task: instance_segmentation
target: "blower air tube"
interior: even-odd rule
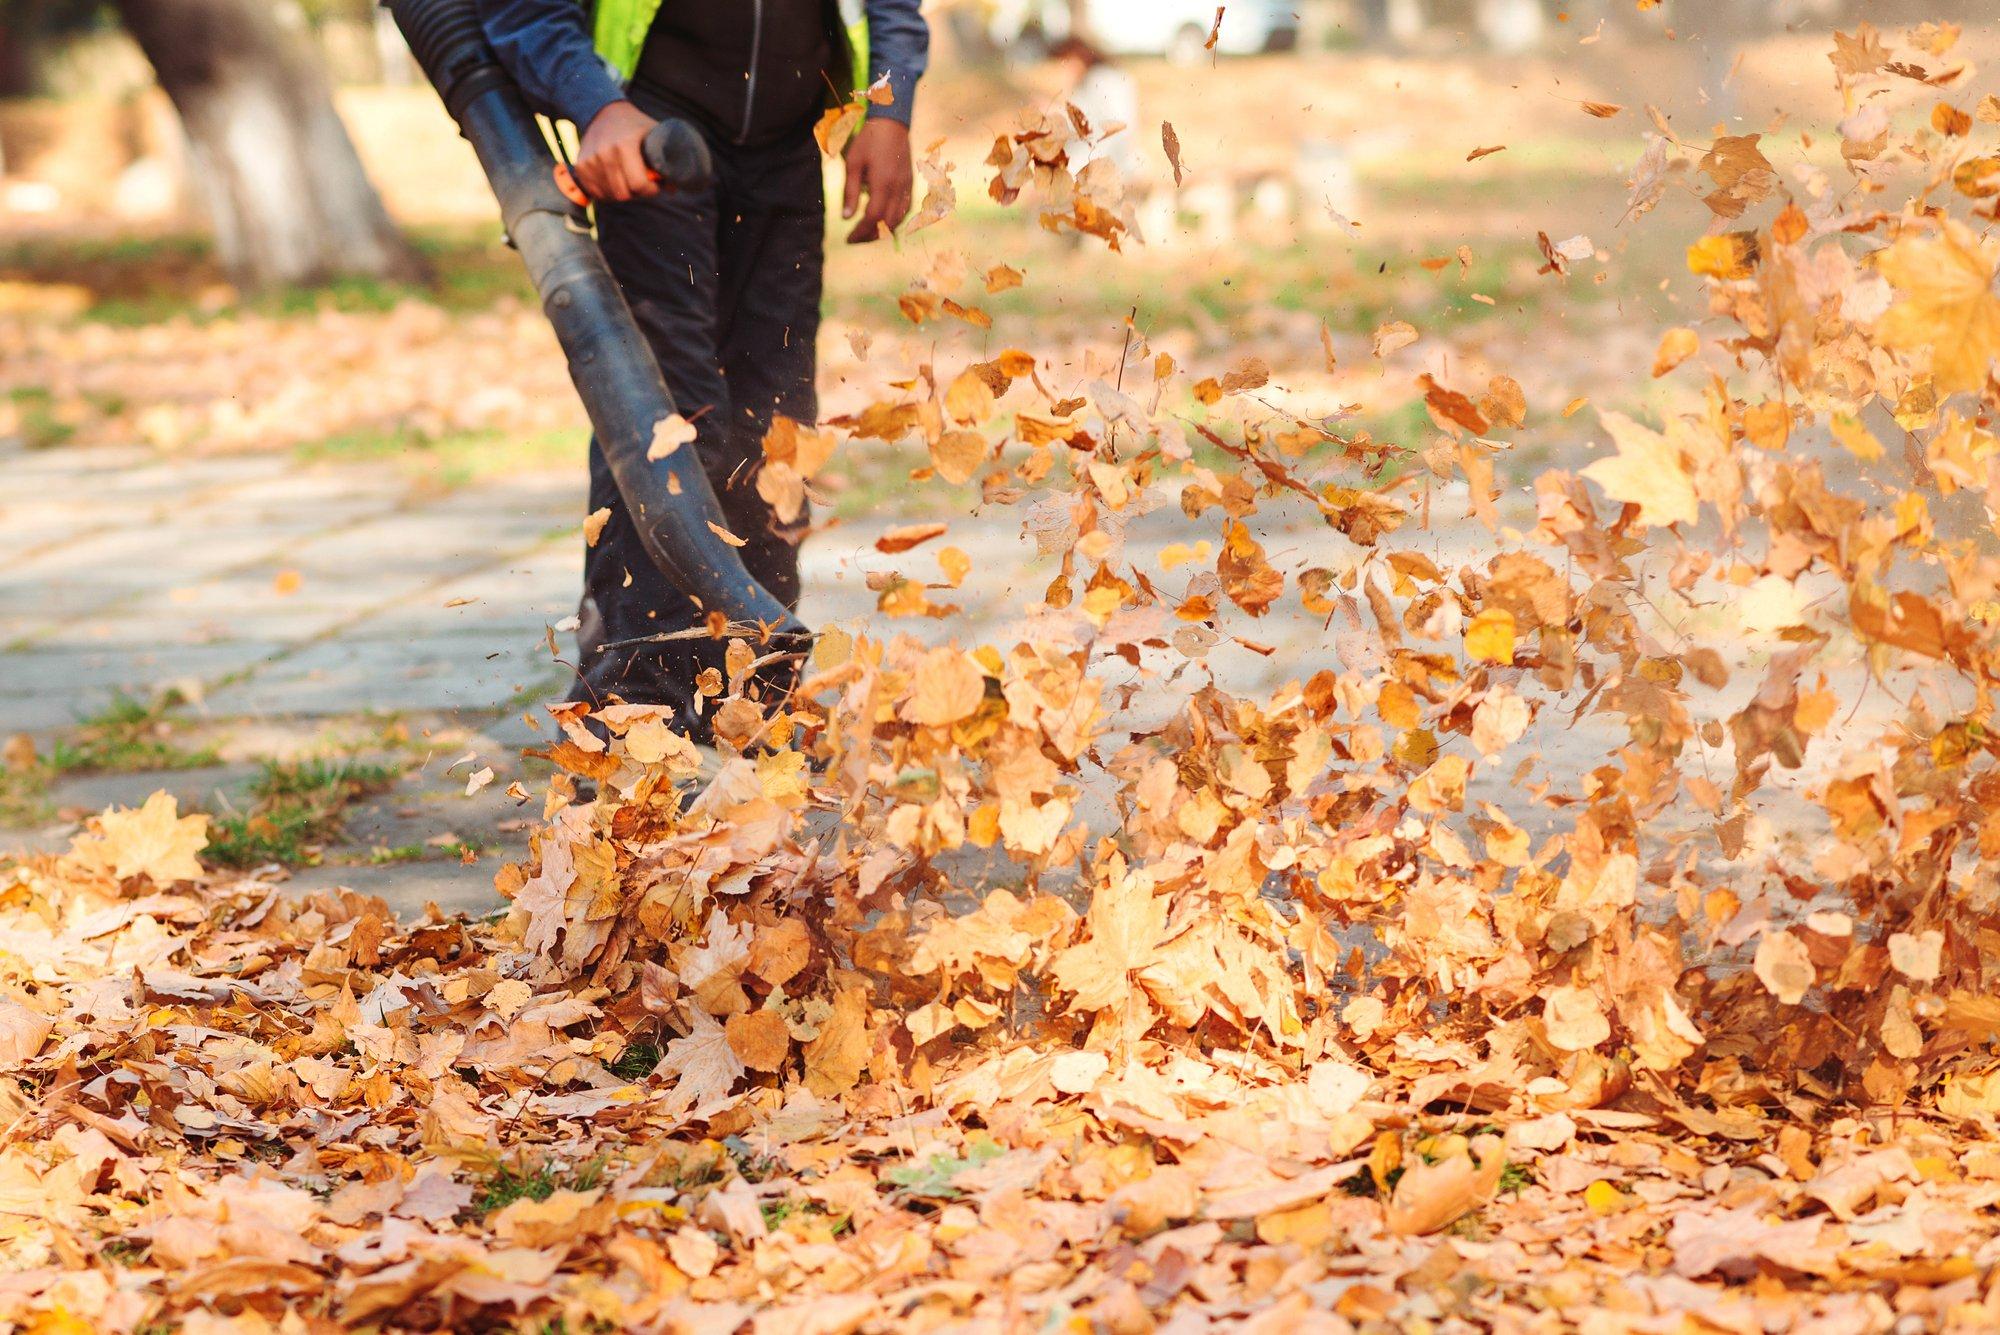
[[[627,509],[651,558],[676,586],[706,609],[722,611],[732,622],[760,625],[772,636],[805,636],[809,632],[788,607],[750,574],[735,549],[716,534],[723,514],[696,452],[683,448],[655,461],[647,458],[655,425],[676,411],[672,396],[615,280],[581,217],[554,183],[554,154],[524,99],[485,41],[475,0],[384,0],[412,52],[474,150],[499,202],[507,234],[522,257],[567,359],[570,372]]]

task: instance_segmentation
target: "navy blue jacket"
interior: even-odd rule
[[[588,10],[580,0],[480,0],[481,19],[490,45],[535,109],[585,128],[605,106],[626,96],[615,74],[597,54],[591,36]],[[920,0],[864,0],[869,34],[869,82],[887,76],[895,100],[887,106],[870,106],[870,113],[909,124],[916,83],[927,66],[928,27],[920,12]]]

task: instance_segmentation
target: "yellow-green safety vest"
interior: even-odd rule
[[[612,66],[622,81],[631,79],[651,26],[664,0],[596,0],[593,25],[594,44],[599,54]],[[863,0],[840,0],[839,9],[852,59],[852,87],[858,91],[868,85],[869,38]],[[724,3],[728,0],[703,0],[707,3]]]

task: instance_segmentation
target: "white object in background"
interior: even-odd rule
[[[1388,0],[1386,26],[1389,39],[1399,45],[1409,45],[1418,41],[1424,34],[1429,24],[1429,18],[1423,0]]]
[[[1193,64],[1212,55],[1208,43],[1212,31],[1216,39],[1213,53],[1243,55],[1293,49],[1297,45],[1299,24],[1295,0],[1234,0],[1219,7],[1225,10],[1218,30],[1216,23],[1217,0],[1090,0],[1086,10],[1086,34],[1106,51],[1119,55],[1167,56],[1179,63]]]
[[[1085,116],[1091,128],[1092,140],[1072,139],[1067,146],[1070,169],[1073,174],[1091,161],[1108,160],[1117,168],[1121,177],[1128,182],[1136,180],[1143,170],[1137,136],[1140,111],[1137,83],[1129,73],[1110,65],[1096,65],[1087,71],[1065,99]]]
[[[133,162],[121,171],[114,186],[112,205],[113,212],[120,218],[134,221],[166,219],[177,212],[182,196],[181,181],[174,167],[160,157],[145,157]]]
[[[1307,138],[1299,141],[1294,161],[1294,178],[1302,227],[1312,230],[1331,230],[1351,235],[1353,217],[1360,211],[1361,203],[1358,177],[1350,153],[1341,145],[1327,139]]]
[[[60,189],[51,184],[30,179],[0,183],[0,207],[7,212],[24,215],[37,215],[54,213],[60,208],[62,200]]]
[[[1480,33],[1496,51],[1506,54],[1522,54],[1539,47],[1546,33],[1546,18],[1540,0],[1478,0],[1475,11],[1475,22]]]

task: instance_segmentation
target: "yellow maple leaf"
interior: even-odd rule
[[[105,868],[118,880],[143,874],[159,885],[200,878],[203,870],[195,855],[207,844],[207,816],[199,813],[181,818],[175,798],[162,790],[154,792],[138,810],[115,808],[98,817],[96,833],[78,836],[72,853]]]
[[[1658,345],[1652,369],[1652,377],[1660,378],[1685,362],[1699,351],[1699,336],[1692,328],[1677,327],[1665,331]]]
[[[1074,1005],[1078,1010],[1099,1010],[1122,1004],[1131,993],[1131,974],[1152,962],[1166,928],[1168,901],[1154,894],[1148,878],[1120,873],[1096,888],[1085,920],[1089,939],[1058,954],[1051,972],[1058,985],[1075,994]]]
[[[1693,523],[1698,516],[1698,499],[1692,477],[1680,448],[1670,439],[1619,413],[1606,411],[1600,415],[1618,450],[1614,456],[1599,459],[1581,470],[1583,476],[1597,483],[1609,498],[1639,505],[1639,524],[1660,527],[1682,522]]]
[[[986,679],[978,666],[963,651],[940,647],[928,653],[916,669],[913,693],[898,712],[907,721],[932,726],[949,725],[969,716],[979,708],[984,698]]]
[[[805,754],[787,750],[766,753],[757,759],[756,766],[761,791],[766,798],[784,807],[797,807],[804,803],[808,795]]]
[[[702,1118],[728,1105],[732,1088],[746,1069],[731,1047],[723,1025],[693,1005],[682,1008],[690,1033],[667,1044],[653,1074],[668,1082],[667,1109],[674,1114]]]
[[[944,433],[931,449],[931,458],[939,476],[956,486],[970,481],[988,457],[990,446],[985,437],[973,430],[955,430]]]
[[[1960,225],[1951,222],[1940,237],[1905,237],[1877,256],[1877,268],[1897,292],[1898,299],[1877,324],[1876,335],[1887,346],[1904,351],[1931,350],[1933,379],[1940,393],[1976,390],[1984,383],[1995,357],[2000,355],[2000,297],[1993,292],[1995,265],[1986,246]]]

